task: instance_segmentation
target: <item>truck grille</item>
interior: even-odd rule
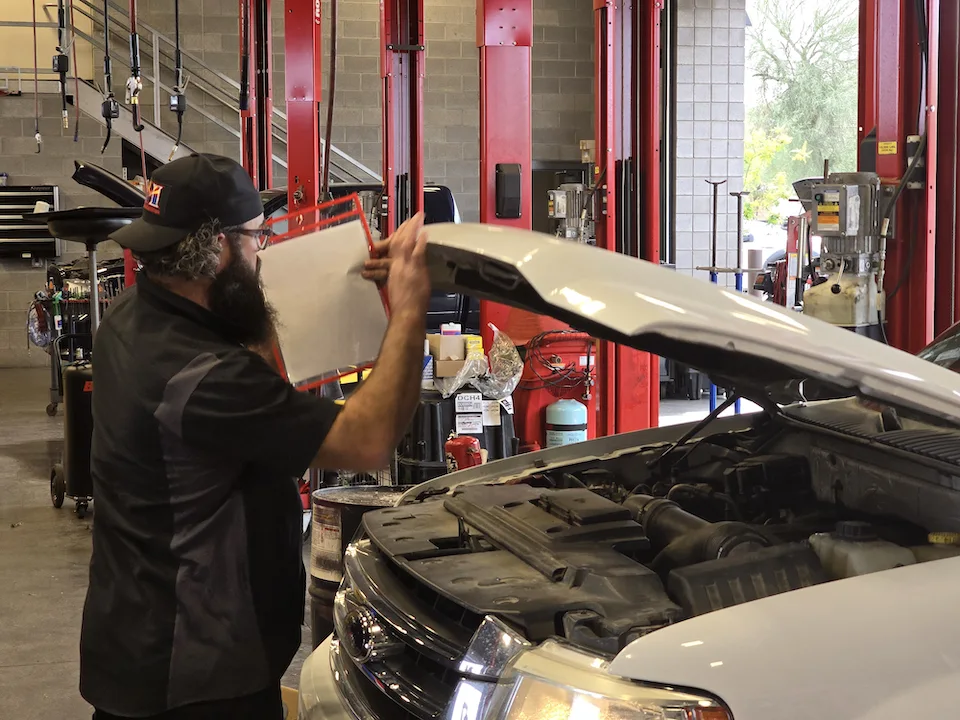
[[[463,674],[459,670],[461,659],[484,619],[425,587],[388,560],[366,539],[351,546],[344,557],[344,580],[336,599],[334,616],[337,644],[331,660],[343,686],[343,698],[357,717],[430,720],[441,717]]]

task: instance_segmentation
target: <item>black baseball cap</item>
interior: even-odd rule
[[[192,154],[162,166],[155,171],[147,184],[145,201],[141,218],[113,233],[111,239],[135,253],[161,250],[177,243],[209,221],[216,219],[225,227],[242,225],[264,212],[259,192],[242,166],[232,159],[212,154]]]

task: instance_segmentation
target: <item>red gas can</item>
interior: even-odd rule
[[[481,450],[479,441],[476,437],[451,435],[444,445],[446,463],[448,472],[454,472],[482,464]]]

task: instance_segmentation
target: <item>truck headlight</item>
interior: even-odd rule
[[[548,641],[534,649],[521,653],[504,672],[494,690],[482,702],[451,708],[447,717],[459,720],[539,720],[734,720],[726,708],[714,699],[671,689],[647,686],[607,674],[607,662],[556,641]],[[452,705],[457,705],[458,697],[468,701],[470,692],[456,694]]]

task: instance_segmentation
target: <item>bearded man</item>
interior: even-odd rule
[[[226,157],[197,154],[161,166],[151,178],[141,218],[113,235],[116,242],[133,253],[141,265],[137,283],[114,302],[100,326],[95,343],[91,469],[95,500],[92,560],[81,635],[81,694],[94,707],[96,720],[116,718],[282,718],[279,681],[300,645],[305,595],[305,575],[301,552],[301,507],[297,481],[310,468],[374,471],[387,465],[417,406],[430,284],[424,259],[423,217],[416,216],[382,244],[363,272],[367,280],[385,282],[392,313],[376,370],[344,404],[293,389],[270,362],[275,319],[259,283],[257,254],[268,238],[260,195],[241,166]]]

